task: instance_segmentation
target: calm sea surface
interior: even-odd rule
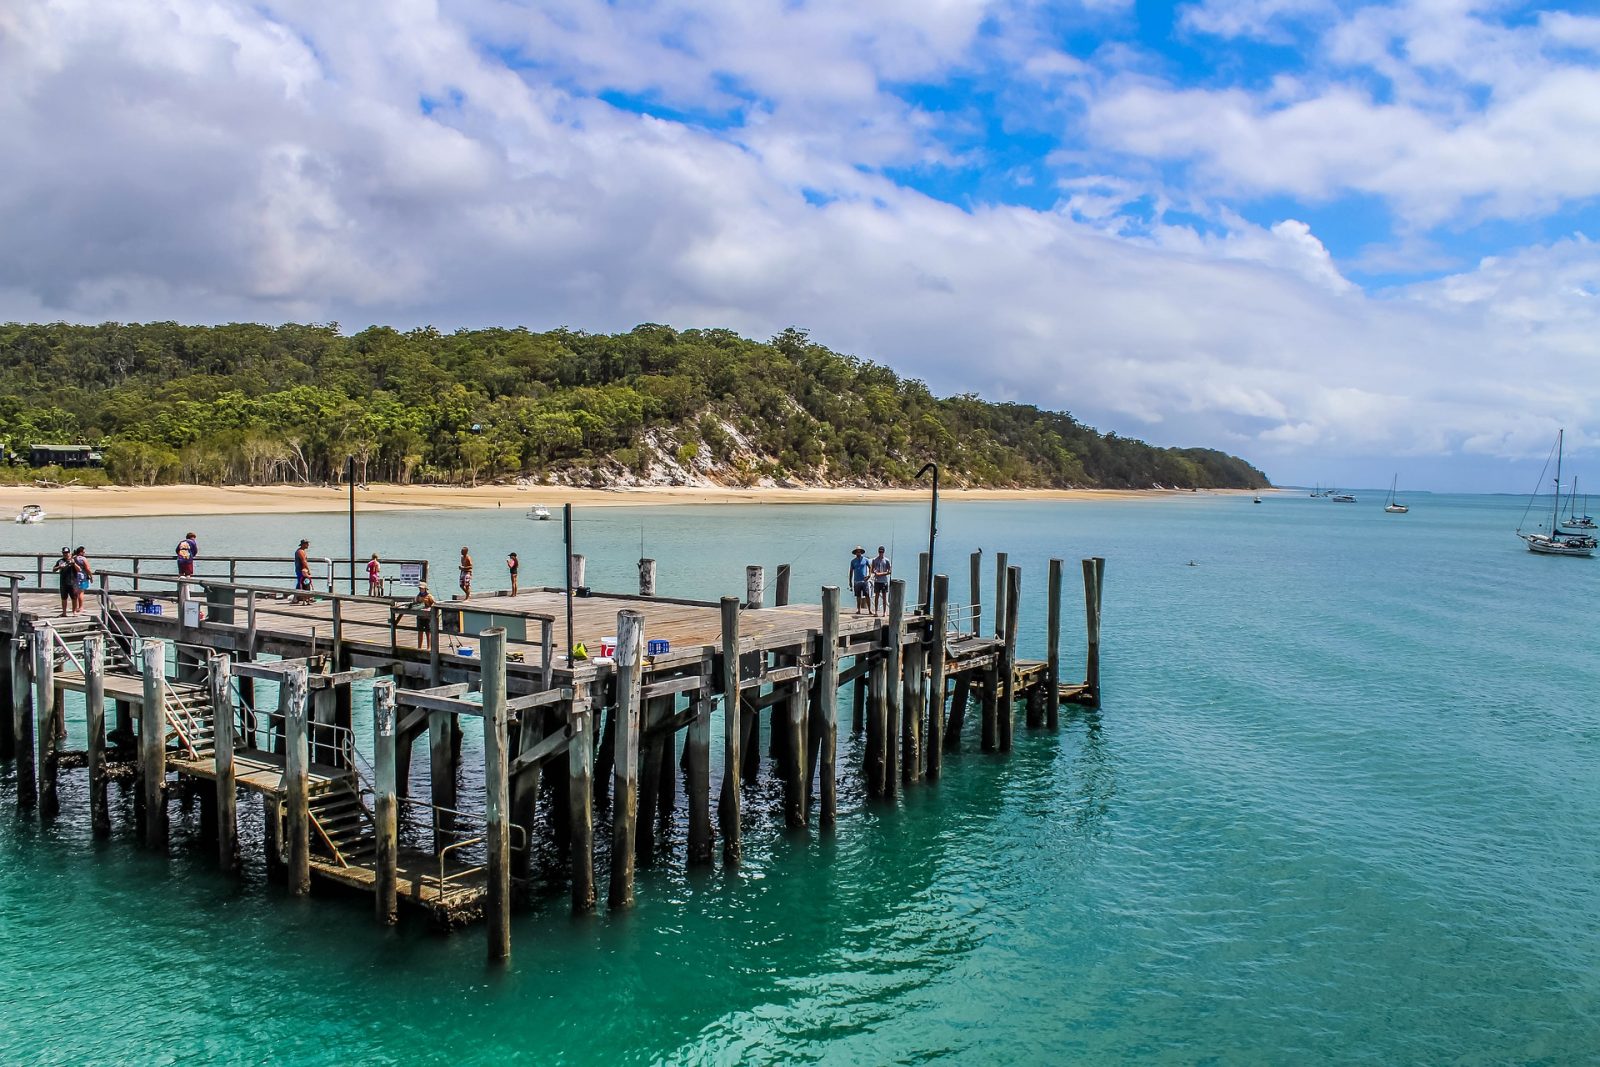
[[[113,788],[115,839],[91,841],[82,772],[64,777],[62,818],[46,826],[14,816],[14,773],[0,767],[0,1062],[493,1062],[513,1056],[549,1063],[959,1062],[1020,1064],[1126,1060],[1177,1062],[1591,1062],[1600,1056],[1599,658],[1594,643],[1600,561],[1533,557],[1513,536],[1521,499],[1413,494],[1411,515],[1385,516],[1378,493],[1351,507],[1286,493],[1266,498],[1199,496],[1143,502],[946,504],[939,551],[956,600],[967,599],[967,553],[1005,551],[1024,569],[1022,653],[1043,655],[1045,560],[1070,561],[1064,674],[1081,673],[1080,556],[1106,556],[1104,711],[1068,713],[1058,735],[1023,729],[1009,758],[978,754],[972,734],[937,786],[911,789],[896,807],[862,801],[853,740],[840,759],[850,772],[836,834],[787,834],[767,797],[754,802],[743,870],[684,873],[680,812],[671,861],[641,873],[636,912],[574,921],[559,895],[514,918],[512,967],[486,970],[481,927],[454,936],[374,927],[367,899],[292,901],[264,880],[256,846],[242,883],[219,876],[189,817],[177,818],[170,858],[141,853],[130,832],[131,797]],[[662,594],[709,598],[742,591],[746,563],[793,563],[795,600],[843,580],[850,547],[891,545],[907,573],[926,537],[926,508],[898,505],[609,509],[580,512],[575,534],[596,588],[635,589],[638,549],[659,560]],[[461,544],[473,547],[481,587],[497,587],[505,550],[522,553],[527,585],[557,580],[561,525],[523,520],[530,494],[509,492],[504,510],[363,516],[360,550],[431,557],[445,589]],[[76,521],[54,515],[43,527],[5,527],[6,550],[54,550],[69,539],[95,550],[167,552],[191,524],[205,553],[288,553],[301,535],[328,553],[345,543],[342,516]]]

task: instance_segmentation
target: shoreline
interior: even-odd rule
[[[749,505],[902,503],[927,501],[928,489],[867,489],[820,487],[779,488],[683,487],[632,487],[612,489],[586,489],[551,486],[486,485],[475,487],[424,485],[379,485],[355,493],[359,511],[470,510],[543,505],[556,514],[563,503],[586,507],[615,507],[711,504]],[[147,487],[0,487],[0,514],[9,520],[26,504],[43,505],[48,517],[112,518],[231,514],[255,515],[344,513],[349,504],[347,489],[284,485],[222,487],[194,485],[167,485]],[[1124,501],[1248,494],[1254,490],[1214,489],[1194,491],[1172,489],[1116,490],[942,489],[940,503],[968,501]]]

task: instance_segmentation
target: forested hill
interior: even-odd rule
[[[373,328],[345,337],[333,326],[239,324],[215,327],[152,325],[0,325],[0,436],[12,450],[46,442],[101,446],[109,479],[122,483],[332,481],[354,454],[362,481],[477,481],[526,475],[575,484],[726,483],[909,484],[924,461],[939,461],[947,485],[1040,487],[1265,487],[1266,476],[1241,459],[1205,448],[1168,449],[1093,431],[1064,413],[982,401],[970,394],[942,399],[884,367],[832,352],[792,329],[763,344],[720,329],[682,331],[651,324],[617,335],[494,329],[442,333]]]

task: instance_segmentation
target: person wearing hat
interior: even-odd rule
[[[62,605],[61,615],[66,616],[73,613],[73,605],[77,589],[77,583],[79,572],[76,562],[73,558],[69,547],[62,547],[60,556],[52,569],[57,576]]]
[[[414,609],[419,609],[416,622],[417,634],[417,648],[422,649],[427,648],[430,637],[430,619],[436,602],[429,591],[426,581],[419,581],[416,596],[411,605]]]
[[[308,594],[312,587],[308,551],[310,544],[309,539],[301,539],[294,558],[295,588],[297,592],[291,603],[296,604],[311,604],[315,599]]]
[[[864,609],[870,612],[871,606],[869,580],[869,568],[865,548],[859,545],[854,548],[849,570],[850,576],[850,584],[856,599],[856,615],[861,615]]]

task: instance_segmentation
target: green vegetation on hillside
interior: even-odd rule
[[[344,337],[335,326],[239,324],[215,327],[108,324],[0,325],[0,440],[15,450],[44,442],[100,445],[109,478],[122,483],[331,481],[353,454],[361,481],[471,481],[525,475],[588,483],[704,477],[746,485],[768,477],[804,482],[903,484],[928,460],[939,461],[949,484],[1044,487],[1262,487],[1267,478],[1243,460],[1207,449],[1165,449],[1091,430],[1067,415],[1018,404],[991,404],[969,394],[943,399],[884,367],[832,352],[792,329],[763,344],[721,329],[680,331],[651,324],[614,336],[492,328],[444,334],[430,328],[403,333],[378,326]]]

